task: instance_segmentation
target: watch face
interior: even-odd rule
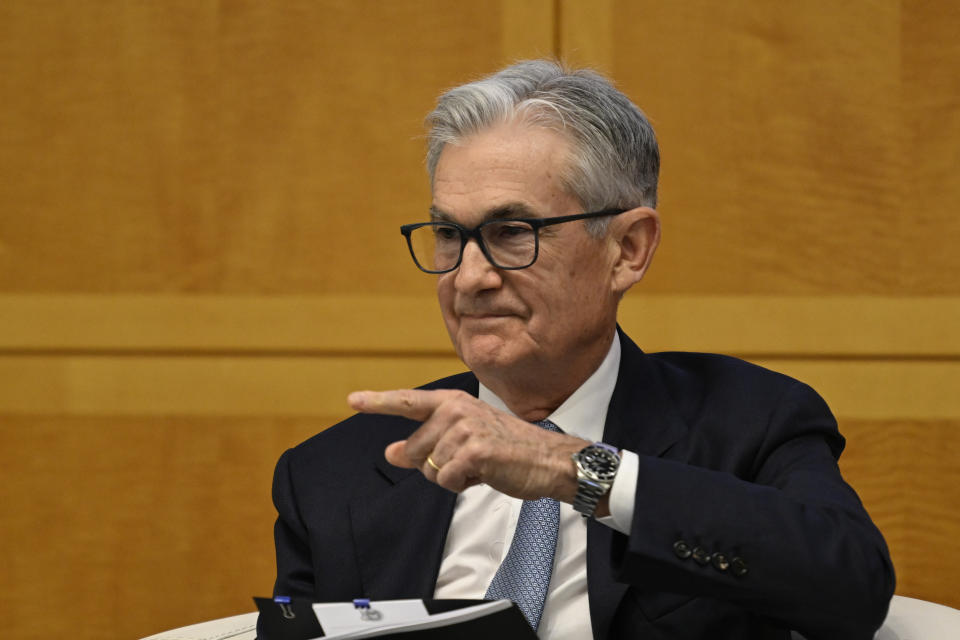
[[[583,468],[584,472],[596,480],[603,482],[610,482],[615,478],[620,460],[619,456],[615,453],[605,448],[593,445],[585,448],[578,455],[581,467]]]

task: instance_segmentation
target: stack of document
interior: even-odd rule
[[[536,636],[518,609],[508,600],[489,601],[475,600],[357,600],[345,603],[316,603],[308,600],[278,597],[254,599],[259,609],[259,640],[359,640],[365,638],[395,638],[399,640],[436,640],[453,637],[459,640],[536,640]],[[189,626],[157,634],[142,640],[253,640],[257,639],[258,613],[251,613]]]

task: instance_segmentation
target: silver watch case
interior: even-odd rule
[[[578,489],[573,505],[575,510],[587,517],[592,517],[596,510],[599,500],[609,492],[618,471],[620,460],[617,449],[607,444],[598,442],[587,446],[571,455],[577,469]]]

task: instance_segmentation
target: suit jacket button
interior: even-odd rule
[[[711,556],[706,550],[699,546],[698,546],[693,549],[692,554],[694,561],[701,565],[705,565],[710,562]]]
[[[692,552],[687,542],[683,540],[678,540],[673,544],[673,548],[676,556],[681,559],[686,559],[690,557]]]
[[[716,552],[718,553],[713,554],[711,562],[716,569],[720,571],[726,571],[730,566],[730,561],[729,557],[725,554],[721,552]]]
[[[739,557],[733,557],[730,562],[732,574],[737,577],[741,577],[745,576],[748,572],[748,567],[746,561]]]

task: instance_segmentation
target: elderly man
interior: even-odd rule
[[[542,638],[789,638],[791,628],[810,638],[868,639],[883,620],[895,580],[884,541],[836,466],[844,442],[825,403],[803,383],[728,357],[686,353],[645,354],[616,326],[617,303],[646,272],[659,241],[660,225],[655,207],[659,154],[654,134],[643,114],[605,79],[589,71],[567,71],[551,61],[524,62],[444,94],[429,119],[430,221],[402,227],[416,266],[436,277],[439,305],[456,352],[471,371],[412,390],[353,392],[348,403],[360,413],[285,453],[278,464],[274,486],[278,572],[275,593],[327,601],[354,598],[512,598]]]

